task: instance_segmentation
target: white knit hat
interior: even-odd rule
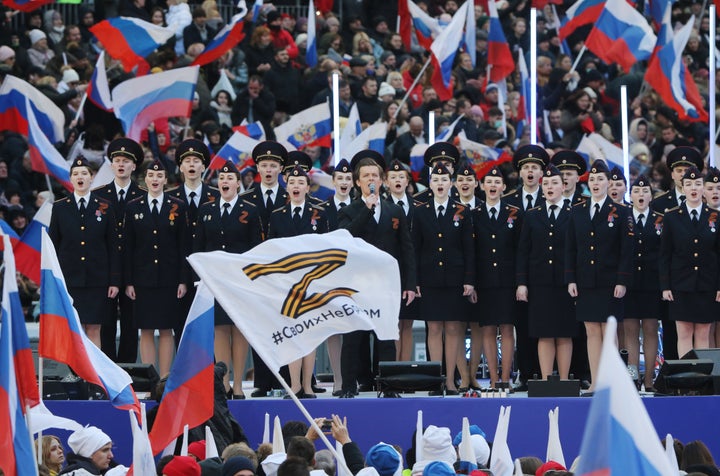
[[[111,438],[97,427],[89,426],[76,431],[69,436],[68,440],[68,444],[75,454],[84,457],[89,458],[97,451],[107,444],[111,442]]]
[[[42,39],[43,39],[47,38],[46,34],[41,30],[37,29],[34,29],[29,32],[30,41],[32,45],[33,45]]]

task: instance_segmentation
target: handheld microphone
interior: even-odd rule
[[[371,194],[375,194],[376,190],[376,188],[374,183],[371,183],[369,186],[370,195]]]

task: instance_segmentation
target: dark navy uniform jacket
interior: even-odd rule
[[[614,203],[608,195],[600,208],[591,221],[590,215],[591,199],[573,206],[568,227],[565,254],[565,283],[576,283],[578,287],[593,288],[602,287],[627,286],[631,283],[634,241],[633,220],[631,209],[624,205]]]
[[[475,285],[475,256],[471,210],[467,207],[449,200],[442,218],[437,216],[434,201],[416,206],[413,213],[412,234],[416,254],[417,270],[417,281],[422,290],[422,286],[441,287],[461,286],[465,284]]]
[[[221,206],[222,200],[218,200],[201,205],[198,211],[198,224],[195,238],[193,242],[193,252],[221,250],[233,253],[244,253],[263,241],[263,233],[259,215],[255,206],[238,197],[230,212],[230,216],[226,220],[221,217]]]
[[[121,239],[123,238],[123,223],[125,207],[128,202],[141,196],[142,195],[147,193],[138,186],[135,182],[131,181],[126,194],[123,205],[118,200],[118,190],[113,181],[92,191],[94,195],[107,201],[113,206],[117,223],[116,225]]]
[[[519,242],[517,256],[517,285],[555,287],[565,285],[564,276],[565,246],[566,234],[571,212],[571,207],[564,207],[561,200],[555,212],[555,222],[551,223],[548,213],[547,202],[541,206],[535,207],[527,211],[523,219],[522,230]]]
[[[660,284],[661,290],[667,290],[688,292],[720,290],[720,232],[718,220],[720,212],[703,205],[697,224],[693,224],[688,208],[684,205],[668,211],[664,218],[660,252],[659,267]]]
[[[187,206],[177,198],[165,194],[156,218],[151,212],[152,203],[148,203],[148,196],[146,195],[128,202],[126,207],[125,222],[124,271],[125,283],[136,286],[147,287],[174,286],[191,281],[189,270],[185,257],[190,251],[190,236],[188,229]]]
[[[659,272],[659,256],[660,246],[664,223],[663,215],[659,213],[648,210],[645,214],[642,228],[635,224],[634,231],[635,237],[633,265],[633,276],[631,289],[635,290],[650,291],[657,291],[660,289]]]
[[[121,285],[121,250],[117,225],[118,220],[111,204],[92,193],[85,196],[88,201],[85,213],[81,216],[74,195],[57,201],[54,204],[48,233],[53,242],[57,252],[59,263],[63,271],[68,287],[100,287]]]
[[[474,229],[476,248],[475,258],[476,266],[477,288],[482,289],[516,286],[516,252],[521,230],[523,214],[520,209],[507,203],[503,199],[496,206],[499,212],[494,224],[492,223],[485,202],[481,202],[473,211],[472,218]]]
[[[304,234],[315,233],[325,233],[329,231],[328,221],[324,210],[320,207],[310,203],[307,199],[304,204],[300,220],[297,225],[293,219],[293,214],[294,206],[290,203],[281,208],[275,210],[270,217],[268,238],[285,237],[290,237]]]
[[[676,192],[676,188],[674,187],[669,191],[661,194],[654,198],[651,203],[650,208],[654,211],[659,212],[663,214],[672,209],[678,207],[679,204],[678,199]]]
[[[285,205],[288,202],[289,196],[285,188],[279,185],[272,208],[268,209],[266,205],[266,198],[263,194],[260,184],[256,183],[247,191],[240,195],[241,200],[244,200],[251,203],[256,206],[259,215],[262,223],[263,231],[267,234],[270,215],[274,210]]]
[[[199,207],[196,207],[190,204],[190,199],[186,196],[184,184],[165,193],[180,200],[187,205],[187,210],[188,220],[190,227],[190,232],[194,240],[195,230],[197,224],[197,220]],[[221,197],[218,190],[205,184],[203,184],[200,192],[199,205],[217,200]]]
[[[522,213],[526,211],[525,206],[526,208],[527,201],[525,197],[526,193],[523,191],[522,184],[514,191],[512,191],[503,196],[502,199],[505,203],[519,208]],[[537,194],[533,203],[533,208],[539,206],[543,205],[545,203],[545,199],[542,193],[542,188],[539,188]]]

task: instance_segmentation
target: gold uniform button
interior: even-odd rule
[[[637,269],[639,271],[643,270],[641,269],[643,268],[639,266]]]
[[[441,238],[442,238],[443,234],[442,236],[442,233],[438,233],[438,237]]]
[[[441,268],[443,266],[443,262],[439,262],[438,264]]]
[[[495,239],[496,237],[495,233],[494,235],[493,233],[491,236],[492,239]]]
[[[694,266],[694,270],[696,271],[700,268],[698,266]]]
[[[552,251],[553,249],[553,247],[552,246],[548,246],[548,250]]]
[[[157,258],[156,260],[155,258],[154,263],[157,264],[158,262]]]
[[[553,236],[553,232],[549,232],[549,236]]]
[[[551,259],[552,260],[548,260],[548,264],[553,264],[553,260]]]
[[[153,234],[157,234],[157,230],[153,230]]]
[[[497,263],[495,261],[493,264],[493,267],[497,267]]]
[[[221,245],[221,248],[224,249],[227,247],[225,245]]]
[[[82,240],[80,244],[82,245],[80,246],[82,246],[86,245],[85,244],[84,240],[83,242]]]
[[[438,249],[439,252],[442,252],[443,250],[442,246],[441,248],[440,246]]]
[[[82,260],[80,261],[85,261],[85,257],[84,256],[80,258]]]
[[[638,240],[638,243],[641,244],[642,244],[642,240]]]
[[[157,245],[153,245],[154,250],[155,249],[158,249],[158,246]]]
[[[595,264],[594,260],[591,260],[590,263],[592,265],[594,265]]]
[[[118,236],[119,238],[123,238],[121,237],[124,235],[120,234]]]
[[[594,236],[594,232],[591,231],[590,234],[590,236]]]
[[[700,241],[697,239],[698,238],[694,239],[694,243],[698,243]]]
[[[82,225],[80,228],[81,231],[84,231],[85,229],[84,225],[83,227]]]
[[[698,253],[694,253],[693,255],[694,257],[698,257]]]
[[[637,255],[638,257],[642,257],[642,253],[638,253]]]
[[[492,249],[492,251],[491,249],[492,253],[496,253],[496,249]]]

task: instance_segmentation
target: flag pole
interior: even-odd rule
[[[715,145],[717,140],[716,125],[716,99],[715,95],[716,67],[715,48],[716,34],[715,30],[716,26],[716,6],[712,3],[709,8],[709,34],[710,38],[709,59],[709,125],[710,136],[709,153],[709,166],[714,167],[716,163],[715,156]]]
[[[435,127],[435,111],[429,111],[428,118],[428,144],[430,145],[434,144],[436,140]]]
[[[73,122],[77,123],[83,111],[84,106],[87,98],[87,92],[84,92],[79,106],[74,117]]]
[[[333,118],[333,128],[334,134],[333,138],[334,144],[333,162],[335,166],[341,160],[340,153],[340,123],[339,100],[340,102],[339,93],[339,74],[335,71],[332,78],[332,86],[333,102],[332,106]]]
[[[336,459],[338,468],[348,472],[345,474],[352,474],[346,464],[344,459],[339,456],[334,445],[330,443],[325,435],[309,413],[284,379],[276,369],[270,367],[270,370],[301,412],[326,446]]]
[[[43,399],[43,380],[44,376],[43,367],[44,360],[42,356],[38,356],[38,383],[39,397],[40,405],[42,405]],[[43,434],[42,430],[38,432],[38,438],[37,438],[39,449],[37,456],[38,465],[43,465],[42,442]]]
[[[587,48],[584,44],[583,46],[575,60],[569,72],[571,73],[575,71],[581,59]]]
[[[627,86],[622,84],[621,89],[621,107],[622,141],[623,159],[624,173],[626,181],[629,182],[630,177],[629,162],[629,142],[628,119],[628,109]],[[629,188],[625,195],[625,199],[629,201]]]
[[[423,67],[420,71],[407,91],[395,112],[392,118],[397,118],[398,115],[403,105],[407,100],[411,92],[420,80],[425,71],[431,62],[432,56],[426,61]]]
[[[530,132],[530,143],[534,145],[537,144],[537,8],[531,8],[530,15],[530,99],[530,116],[529,120]]]

